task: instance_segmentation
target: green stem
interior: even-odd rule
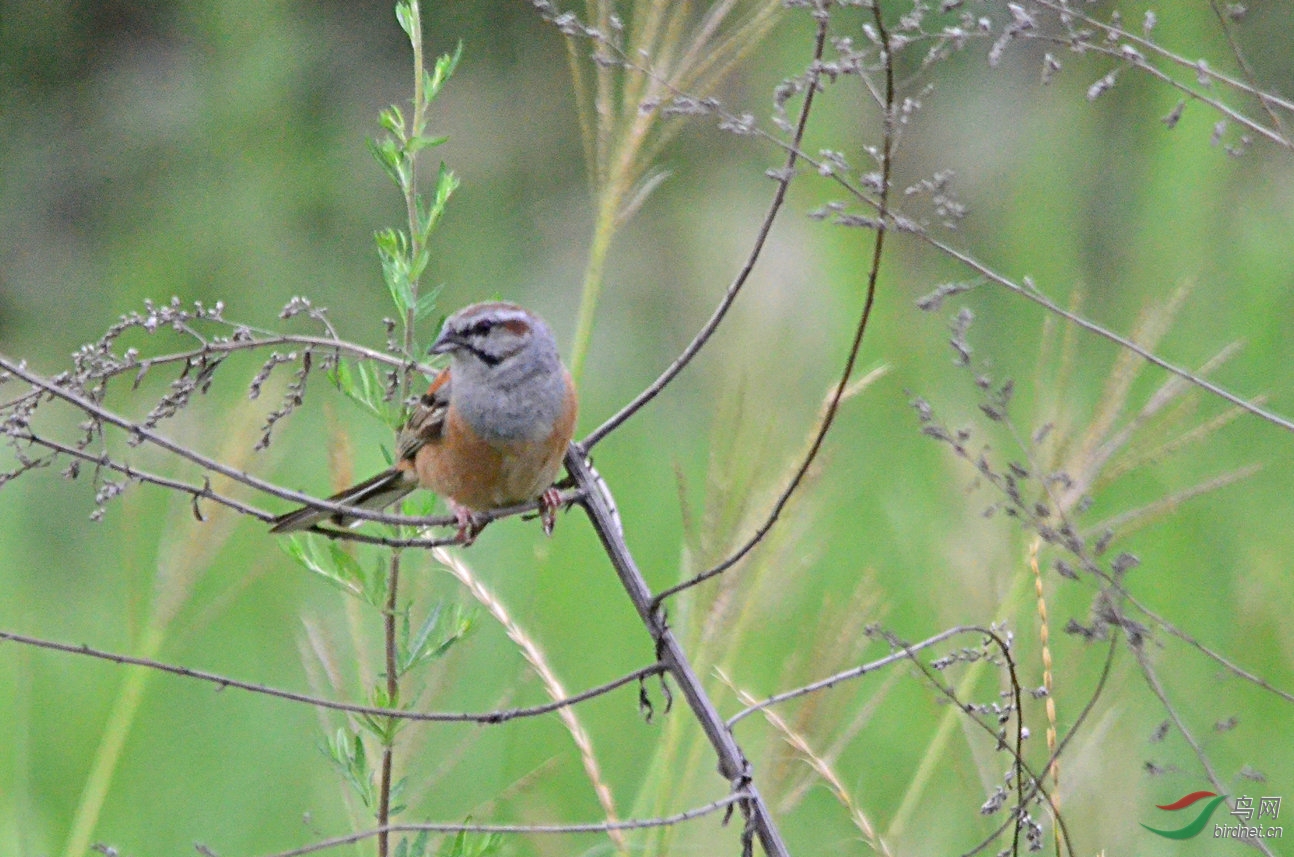
[[[596,310],[602,286],[606,260],[615,230],[614,201],[609,192],[604,191],[589,255],[581,290],[581,299],[569,364],[572,377],[578,384],[589,347]]]
[[[392,554],[389,571],[387,599],[384,613],[385,662],[387,706],[394,708],[399,704],[399,681],[397,660],[396,611],[398,600],[398,587],[400,572],[400,553],[397,549]],[[393,752],[397,723],[396,719],[388,719],[383,742],[380,778],[379,805],[377,819],[379,829],[389,826],[393,770]],[[384,829],[378,836],[378,857],[386,857],[389,853],[388,833]]]
[[[425,76],[420,11],[420,0],[414,0],[409,4],[411,25],[410,38],[414,62],[415,85],[413,101],[413,112],[406,141],[417,139],[423,132],[425,125],[426,95],[424,85]],[[408,183],[404,191],[409,228],[410,254],[409,262],[414,265],[421,256],[423,249],[417,206],[417,152],[408,155]],[[410,302],[404,318],[404,348],[407,359],[414,360],[416,309],[419,297],[418,278],[413,276],[410,281]],[[404,373],[402,396],[408,397],[409,375]]]
[[[119,766],[125,744],[136,718],[151,672],[143,669],[128,670],[107,719],[76,809],[63,853],[65,857],[83,857],[87,854],[114,776]],[[147,631],[137,650],[138,657],[154,659],[160,651],[164,637],[162,630],[154,627]]]

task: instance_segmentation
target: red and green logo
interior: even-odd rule
[[[1158,829],[1142,824],[1145,829],[1162,837],[1178,840],[1189,839],[1199,834],[1207,824],[1216,807],[1226,799],[1225,795],[1220,796],[1210,791],[1198,791],[1186,795],[1173,803],[1162,805],[1156,805],[1158,809],[1168,811],[1180,811],[1208,798],[1208,802],[1202,809],[1194,820],[1180,829],[1168,830]]]

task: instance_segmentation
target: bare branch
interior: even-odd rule
[[[157,432],[119,415],[98,403],[49,379],[27,370],[23,364],[0,354],[0,368],[43,392],[62,400],[91,417],[120,429],[133,438],[141,439],[198,466],[269,495],[356,518],[388,524],[413,526],[419,528],[456,525],[453,516],[415,517],[379,512],[335,502],[285,488],[229,466],[178,443]],[[218,502],[267,522],[275,518],[271,514],[215,493],[205,486],[201,488],[141,471],[136,468],[53,441],[32,436],[28,431],[18,437],[114,470],[130,477]],[[390,538],[316,526],[312,531],[334,538],[395,547],[433,547],[456,543],[455,539]],[[532,502],[494,510],[476,516],[484,523],[537,510],[539,504]],[[569,504],[578,498],[574,495],[565,495],[562,502]]]
[[[703,688],[680,644],[656,608],[656,603],[625,542],[605,483],[595,477],[583,455],[573,443],[566,456],[567,470],[584,493],[581,503],[625,589],[655,643],[658,658],[678,684],[684,697],[718,757],[720,773],[739,791],[744,791],[746,797],[739,804],[752,825],[768,857],[788,857],[789,853],[768,807],[754,783],[750,764]]]
[[[1049,312],[1066,320],[1139,356],[1148,362],[1286,431],[1294,433],[1294,421],[1242,398],[1205,378],[1165,359],[1125,337],[1060,306],[1031,285],[1022,285],[995,271],[979,260],[922,231],[916,233],[922,240],[991,281],[1044,308]]]
[[[750,795],[739,790],[725,797],[705,805],[667,816],[652,818],[578,824],[501,825],[452,823],[421,823],[395,824],[338,837],[288,851],[278,852],[266,857],[296,857],[362,841],[387,833],[414,833],[426,831],[438,833],[465,833],[519,835],[602,833],[620,830],[633,830],[673,826],[718,812],[748,799]]]
[[[845,670],[818,681],[772,695],[757,703],[750,705],[728,719],[726,723],[730,729],[746,717],[775,705],[813,693],[834,687],[838,684],[872,673],[892,664],[910,659],[913,654],[959,634],[974,632],[984,633],[986,629],[976,626],[956,626],[915,644],[908,645],[906,649],[860,666]]]
[[[587,452],[654,398],[684,369],[709,340],[722,322],[758,261],[774,222],[783,205],[788,188],[795,175],[795,165],[801,156],[800,149],[818,85],[821,62],[826,42],[827,17],[819,18],[814,52],[803,101],[795,131],[789,144],[782,144],[786,152],[786,163],[777,173],[777,189],[757,233],[754,243],[743,265],[710,317],[683,351],[658,378],[619,411],[581,441],[581,447]]]
[[[724,572],[744,558],[771,530],[817,457],[832,426],[838,409],[851,378],[871,316],[876,294],[887,229],[883,227],[876,230],[870,267],[867,275],[864,301],[840,378],[824,412],[816,435],[799,467],[774,504],[766,519],[744,544],[714,567],[663,591],[655,597],[654,607],[676,594]],[[895,87],[893,63],[888,36],[878,4],[872,4],[873,19],[884,47],[884,72],[886,81],[883,123],[884,130],[880,157],[881,175],[877,206],[878,220],[883,225],[889,216],[889,194],[896,120],[894,113]],[[821,52],[827,19],[824,14],[819,20],[818,51]]]
[[[1225,794],[1227,790],[1211,764],[1202,746],[1194,736],[1178,710],[1170,701],[1157,673],[1146,655],[1143,645],[1135,643],[1131,646],[1148,687],[1160,702],[1178,730],[1191,749],[1209,781],[1218,793]],[[1249,838],[1244,841],[1255,847],[1268,857],[1274,857],[1274,853],[1262,838]],[[1234,799],[1228,798],[1228,804],[1233,810],[1235,806]]]
[[[666,665],[659,663],[641,668],[611,681],[570,696],[539,705],[475,713],[441,712],[420,712],[339,702],[301,693],[243,681],[215,673],[97,649],[84,645],[73,645],[0,630],[0,641],[8,641],[38,648],[85,656],[120,664],[136,666],[215,684],[220,689],[233,688],[335,711],[419,722],[471,722],[494,725],[516,719],[542,715],[592,699],[664,671]]]

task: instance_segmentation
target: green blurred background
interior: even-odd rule
[[[371,234],[402,223],[402,202],[366,149],[379,109],[410,97],[409,49],[387,2],[0,2],[0,350],[49,375],[143,299],[224,302],[230,320],[309,331],[275,316],[294,294],[326,307],[342,336],[380,349],[389,308]],[[1026,533],[1009,518],[982,514],[998,497],[944,447],[920,436],[908,399],[919,394],[1003,466],[1025,456],[1007,430],[984,419],[973,373],[1017,381],[1012,416],[1024,437],[1051,420],[1057,437],[1082,438],[1110,393],[1118,350],[1087,334],[1065,333],[1038,308],[989,284],[924,314],[913,299],[968,272],[912,238],[893,236],[860,366],[889,372],[844,405],[821,458],[769,542],[724,582],[679,599],[671,614],[726,714],[741,706],[712,668],[759,697],[889,651],[860,632],[873,621],[914,642],[951,625],[1010,620],[1025,686],[1043,683]],[[1294,414],[1294,175],[1289,148],[1258,140],[1240,158],[1209,142],[1218,114],[1193,102],[1171,132],[1161,121],[1181,95],[1130,69],[1095,103],[1084,94],[1113,64],[1041,44],[1011,45],[996,69],[978,43],[901,84],[923,107],[901,131],[896,186],[951,169],[969,214],[948,241],[1121,333],[1186,285],[1190,289],[1154,350],[1180,365],[1197,368],[1232,341],[1244,344],[1212,377],[1283,414]],[[0,659],[0,854],[62,854],[115,709],[134,705],[92,839],[132,856],[190,853],[196,841],[220,855],[265,854],[372,825],[318,747],[344,720],[296,704],[5,643]],[[133,487],[92,524],[93,487],[47,468],[0,489],[0,628],[327,694],[328,671],[359,701],[379,668],[380,621],[295,565],[261,524],[218,515],[199,525],[185,499]],[[596,450],[645,576],[657,590],[723,556],[769,507],[841,366],[862,296],[872,233],[823,225],[804,215],[840,193],[809,174],[796,183],[761,264],[721,333],[669,390]],[[429,52],[464,47],[461,67],[436,103],[430,127],[450,140],[436,151],[463,180],[436,237],[427,286],[443,284],[442,311],[496,295],[533,307],[570,343],[595,214],[563,38],[524,3],[425,3]],[[1286,691],[1294,687],[1291,435],[1245,416],[1099,487],[1080,524],[1088,528],[1255,463],[1256,475],[1169,507],[1113,544],[1141,558],[1128,589],[1179,628]],[[614,240],[582,385],[582,432],[597,426],[659,373],[695,332],[744,259],[773,187],[763,173],[782,159],[770,144],[721,132],[704,116],[690,121],[657,161],[670,175]],[[944,744],[934,743],[947,709],[917,670],[903,666],[778,710],[835,771],[840,786],[898,854],[962,853],[1000,822],[977,812],[1010,763],[960,718]],[[1175,826],[1153,807],[1209,785],[1179,730],[1151,741],[1166,715],[1123,648],[1106,691],[1062,761],[1060,799],[1078,854],[1239,854],[1236,842],[1159,840],[1138,825]],[[541,647],[572,692],[652,661],[648,640],[581,515],[566,515],[551,542],[515,519],[491,527],[464,557]],[[602,817],[570,735],[552,716],[496,726],[411,726],[404,732],[407,820],[542,822]],[[251,451],[283,380],[258,403],[245,400],[258,359],[223,366],[210,393],[165,428],[174,438],[286,486],[316,492],[379,468],[390,435],[318,378],[269,451]],[[1291,704],[1235,678],[1181,642],[1153,629],[1146,653],[1229,794],[1294,796]],[[713,799],[725,790],[683,709],[645,725],[629,689],[579,709],[622,817],[647,817]],[[737,729],[796,854],[856,854],[868,849],[848,809],[769,723],[755,716]],[[547,699],[504,631],[481,609],[472,635],[416,682],[419,708],[480,710]],[[1106,649],[1060,632],[1070,618],[1087,624],[1093,587],[1061,580],[1042,556],[1061,733],[1073,723],[1095,683]],[[777,81],[804,69],[813,25],[789,10],[718,91],[727,106],[766,119]],[[804,148],[840,150],[857,166],[879,132],[876,106],[847,78],[824,93]],[[1287,95],[1294,80],[1294,12],[1271,3],[1231,26],[1261,86]],[[1230,72],[1236,65],[1209,4],[1160,11],[1157,41]],[[709,817],[670,834],[634,834],[630,850],[676,854],[736,853],[736,831]],[[1129,449],[1151,451],[1227,410],[1194,393],[1138,431]],[[405,591],[419,616],[438,602],[474,603],[452,579],[423,557],[409,559]],[[606,837],[507,839],[507,854],[608,854]],[[963,305],[974,310],[972,369],[952,366],[947,320]],[[1134,379],[1118,427],[1166,380],[1150,369]],[[1043,702],[1027,701],[1031,762],[1045,759]],[[139,466],[201,479],[144,447],[128,453]],[[140,417],[161,386],[108,402]],[[1215,86],[1230,105],[1266,124],[1257,102]],[[864,41],[857,11],[835,17],[837,32]],[[1044,49],[1065,65],[1048,87],[1039,82]],[[126,344],[166,352],[180,341],[165,333]],[[994,702],[999,687],[986,672],[973,698]],[[1118,5],[1134,33],[1145,6]],[[75,414],[48,422],[72,437]]]

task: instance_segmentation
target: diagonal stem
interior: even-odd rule
[[[743,789],[747,796],[741,803],[742,810],[768,857],[789,857],[789,853],[770,810],[751,779],[751,767],[729,728],[706,693],[681,646],[660,613],[654,609],[654,599],[623,537],[612,502],[604,482],[595,475],[577,446],[570,446],[566,456],[566,467],[583,495],[580,501],[627,593],[656,644],[658,658],[677,683],[683,696],[717,755],[719,772],[737,789]]]

